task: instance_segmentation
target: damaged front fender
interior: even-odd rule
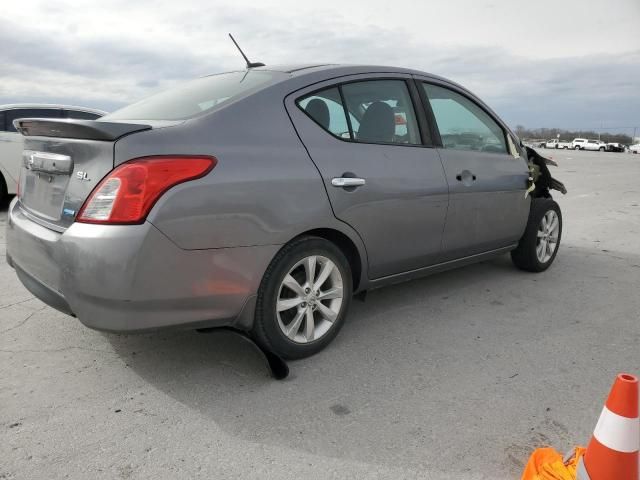
[[[556,190],[564,194],[568,193],[563,183],[552,177],[548,167],[548,165],[558,166],[556,162],[540,155],[537,151],[532,148],[525,146],[530,173],[528,193],[535,198],[551,198],[550,190]]]

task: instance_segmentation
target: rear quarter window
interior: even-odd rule
[[[344,108],[338,88],[333,87],[315,93],[302,98],[297,101],[297,105],[322,128],[337,137],[347,139],[351,138],[348,124]],[[351,118],[352,122],[356,119]]]

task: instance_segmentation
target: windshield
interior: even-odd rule
[[[276,78],[284,74],[279,72],[247,70],[249,71],[231,72],[199,78],[154,95],[102,117],[104,121],[117,120],[181,120],[193,117],[203,112],[212,110],[236,99],[247,96],[275,82]]]

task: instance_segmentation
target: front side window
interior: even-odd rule
[[[0,131],[6,131],[5,121],[5,117],[6,115],[4,111],[0,111]]]
[[[6,131],[12,132],[16,132],[13,122],[14,120],[24,118],[61,118],[62,114],[61,109],[47,108],[43,108],[39,109],[35,108],[26,108],[22,109],[14,109],[6,111]]]
[[[474,102],[462,95],[449,89],[429,84],[423,83],[423,87],[431,107],[445,148],[496,153],[507,153],[507,147],[504,132],[495,120]]]
[[[342,89],[347,110],[356,120],[351,122],[353,140],[358,142],[371,143],[385,143],[417,145],[421,143],[416,117],[406,83],[402,80],[370,80],[366,81],[344,84]]]

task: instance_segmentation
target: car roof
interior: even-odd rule
[[[86,107],[75,106],[71,105],[57,104],[46,104],[42,103],[38,104],[34,103],[18,103],[16,104],[10,104],[0,105],[0,111],[8,110],[21,109],[60,109],[73,110],[97,114],[102,116],[107,114],[108,112],[97,109]]]
[[[453,84],[450,80],[426,72],[414,69],[400,67],[380,65],[339,64],[284,64],[282,65],[270,65],[253,68],[257,70],[276,71],[290,74],[293,76],[309,75],[321,72],[330,76],[331,74],[342,75],[365,73],[399,73],[419,75],[442,79]]]
[[[386,73],[412,75],[417,75],[443,82],[456,87],[472,95],[477,98],[472,92],[465,87],[447,78],[437,75],[415,69],[400,67],[380,65],[338,64],[284,64],[280,65],[268,65],[261,67],[255,67],[250,70],[274,71],[287,74],[280,82],[295,78],[308,80],[309,84],[325,80],[329,80],[337,77],[361,74],[382,74]]]

